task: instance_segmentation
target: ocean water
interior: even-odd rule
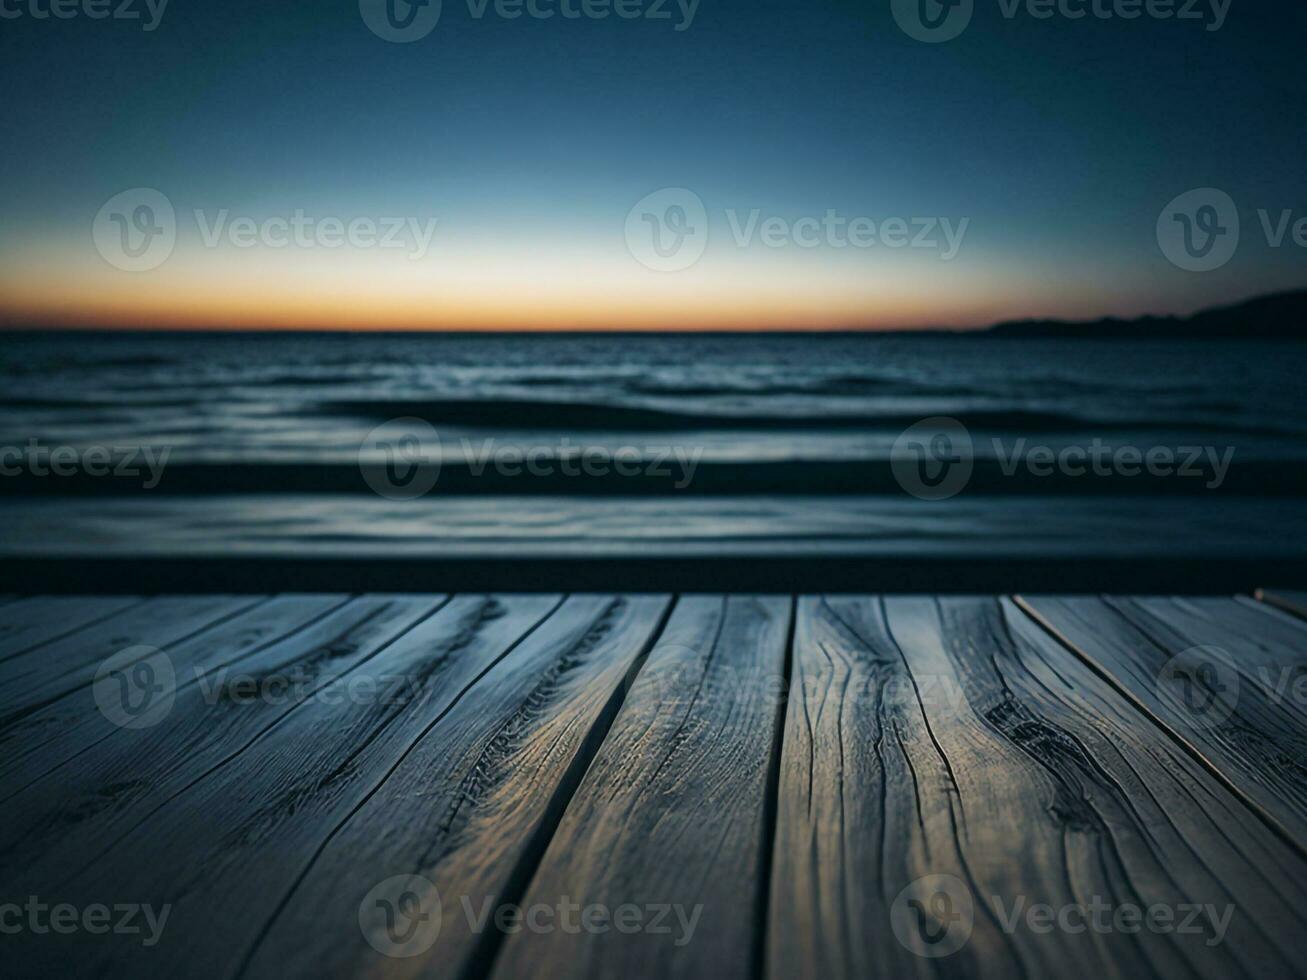
[[[13,555],[287,554],[414,555],[617,554],[1300,554],[1307,549],[1307,344],[1099,342],[918,335],[273,335],[0,335],[0,447],[4,452],[2,553]],[[964,438],[969,477],[938,499],[924,499],[902,480],[903,434],[926,419],[922,461],[931,470],[931,426],[949,425],[948,463]],[[415,461],[430,487],[399,486],[399,472]],[[59,475],[41,465],[55,448],[71,461]],[[1097,471],[1055,461],[1094,458]],[[118,475],[92,472],[106,456]]]

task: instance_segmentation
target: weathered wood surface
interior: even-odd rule
[[[15,722],[0,735],[0,803],[72,758],[95,748],[99,742],[117,734],[114,745],[98,752],[117,751],[126,756],[131,780],[138,782],[143,778],[143,765],[156,764],[159,728],[142,729],[124,737],[124,729],[95,706],[92,689],[84,689],[76,695],[59,699]],[[258,604],[230,620],[165,649],[174,669],[178,702],[171,711],[175,723],[199,722],[199,718],[191,719],[187,688],[216,671],[235,669],[232,665],[287,636],[348,601],[346,596],[301,596],[280,597]],[[97,766],[102,755],[92,755],[81,760],[84,767]],[[64,804],[76,799],[76,794],[69,791]],[[188,751],[185,743],[177,743],[182,752]]]
[[[484,975],[499,939],[493,916],[496,906],[518,900],[568,801],[617,710],[627,679],[654,641],[670,601],[662,597],[575,596],[482,679],[425,733],[372,798],[336,831],[249,954],[247,976],[280,978],[288,971],[307,976],[383,973],[388,977]],[[439,915],[425,897],[439,896]],[[398,921],[407,904],[413,914]]]
[[[984,599],[803,599],[800,606],[781,772],[768,941],[772,976],[933,976],[933,954],[947,953],[950,976],[1261,976],[1300,969],[1296,937],[1307,924],[1303,861],[1181,748],[1148,723],[1107,684],[1012,605]],[[1233,908],[1223,940],[1209,945],[1210,934],[1041,931],[1012,911],[1046,904],[1059,911],[1097,900],[1110,905]]]
[[[242,623],[237,641],[284,627],[286,617],[323,616],[312,625],[230,667],[221,664],[207,671],[178,675],[188,682],[178,690],[169,713],[155,724],[141,729],[120,728],[98,711],[94,714],[116,730],[88,746],[5,802],[6,820],[0,831],[0,875],[35,888],[40,883],[61,882],[180,793],[241,752],[288,713],[334,679],[354,669],[431,612],[442,599],[368,596],[340,606],[339,599],[281,600],[254,610],[275,616]],[[212,649],[191,644],[186,648],[202,653]]]
[[[514,645],[558,604],[555,596],[503,598],[464,596],[427,618],[438,602],[422,597],[378,600],[402,608],[409,630],[398,620],[364,642],[348,638],[325,655],[343,654],[354,663],[255,734],[235,724],[226,759],[122,836],[87,855],[84,869],[67,860],[59,866],[74,873],[58,886],[77,903],[105,902],[118,894],[135,894],[156,907],[170,906],[173,930],[148,950],[131,943],[86,943],[59,971],[72,976],[135,975],[146,970],[180,975],[195,961],[219,971],[235,964],[235,952],[249,945],[321,844],[376,788],[418,735],[485,669]],[[253,694],[230,710],[265,713],[263,697]]]
[[[768,795],[785,675],[791,601],[788,597],[692,597],[683,598],[634,684],[613,727],[580,786],[521,905],[528,909],[549,909],[553,920],[565,898],[580,907],[628,907],[622,932],[610,925],[603,933],[557,929],[540,935],[521,930],[510,937],[497,962],[496,977],[716,977],[748,977],[757,971],[753,949],[765,897],[765,871],[769,856]]]
[[[137,597],[33,597],[7,602],[0,609],[0,661],[4,661],[51,641],[71,634],[142,601]]]
[[[1307,846],[1307,626],[1264,606],[1229,598],[1018,598],[1029,613],[1111,680],[1118,690],[1199,757],[1289,841]]]
[[[0,733],[24,716],[82,687],[89,686],[106,659],[131,649],[160,648],[197,633],[256,604],[256,597],[212,596],[156,597],[126,608],[65,637],[25,651],[0,663]]]
[[[1307,730],[1307,621],[1254,599],[652,596],[321,595],[88,600],[15,599],[0,606],[0,907],[138,903],[167,918],[135,933],[22,929],[3,935],[6,975],[250,977],[653,977],[730,978],[962,976],[1247,977],[1307,976],[1299,946],[1307,924],[1303,743]],[[143,663],[157,698],[114,700]],[[1195,726],[1194,692],[1224,716]],[[1184,660],[1179,681],[1167,664],[1197,647],[1211,668]],[[158,651],[118,664],[116,654],[138,644]],[[1114,918],[1137,907],[1142,923]]]

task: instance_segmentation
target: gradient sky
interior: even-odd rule
[[[391,45],[366,29],[355,0],[290,3],[172,0],[154,32],[123,20],[0,20],[0,127],[7,150],[0,193],[0,323],[10,325],[531,328],[759,328],[973,326],[1013,317],[1182,312],[1307,283],[1307,249],[1266,246],[1256,210],[1306,217],[1307,7],[1235,0],[1219,32],[1192,21],[1004,18],[999,0],[977,0],[972,26],[956,40],[932,46],[908,38],[892,18],[889,1],[702,0],[687,31],[668,20],[474,18],[464,0],[445,0],[439,25],[421,42]],[[438,221],[430,251],[417,262],[404,250],[204,247],[193,210],[237,216],[400,217]],[[968,218],[967,234],[954,260],[929,249],[735,246],[725,209],[769,215]],[[1224,189],[1240,206],[1245,238],[1235,259],[1215,273],[1183,272],[1162,256],[1153,229],[1166,202],[1195,187]],[[628,211],[642,197],[665,186],[691,188],[709,209],[709,246],[701,261],[681,272],[654,272],[633,259],[622,237]],[[157,270],[129,274],[106,263],[92,244],[91,223],[109,197],[136,186],[162,190],[178,211],[177,249]]]

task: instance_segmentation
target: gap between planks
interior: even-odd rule
[[[1294,759],[1293,738],[1303,729],[1300,720],[1259,699],[1256,687],[1231,704],[1230,740],[1224,740],[1221,721],[1208,726],[1177,707],[1159,678],[1189,650],[1209,650],[1212,657],[1219,647],[1192,637],[1187,643],[1177,637],[1168,642],[1149,633],[1139,618],[1147,609],[1132,610],[1132,617],[1121,606],[1160,599],[1018,596],[1011,599],[1035,624],[1107,683],[1146,720],[1200,764],[1256,817],[1292,849],[1307,857],[1307,809],[1301,782],[1293,777],[1303,768],[1301,759]],[[1273,618],[1289,625],[1291,642],[1303,624],[1272,606],[1237,598],[1224,601],[1265,619],[1262,623],[1269,631]],[[1101,623],[1096,631],[1072,618],[1075,605],[1094,605],[1090,615],[1119,617],[1119,622]],[[1133,649],[1124,658],[1114,647],[1108,625],[1133,633],[1142,649]],[[1153,654],[1152,684],[1129,672],[1151,669],[1144,656]],[[1270,773],[1289,781],[1287,791],[1266,778]],[[1236,671],[1236,658],[1222,663],[1220,670]],[[1258,759],[1258,748],[1266,757]]]

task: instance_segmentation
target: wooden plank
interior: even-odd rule
[[[338,597],[288,598],[256,609],[266,615],[249,623],[250,614],[205,634],[206,645],[189,645],[200,658],[212,652],[212,640],[248,640],[252,634],[267,636],[270,629],[286,632],[287,615],[316,621],[279,642],[270,643],[234,665],[194,663],[178,675],[187,682],[178,688],[171,710],[159,723],[142,729],[120,728],[98,711],[82,707],[92,732],[101,732],[107,727],[117,734],[94,741],[62,766],[31,782],[5,802],[7,818],[0,832],[0,874],[8,880],[57,881],[77,871],[87,857],[132,829],[203,775],[237,754],[298,704],[326,684],[355,667],[437,608],[444,598],[367,596],[343,605]]]
[[[785,672],[792,603],[789,597],[684,597],[633,685],[618,716],[571,803],[521,906],[557,910],[566,898],[580,909],[593,906],[611,911],[626,906],[621,930],[521,932],[510,935],[496,963],[496,978],[728,977],[757,975],[753,952],[759,933],[771,839],[766,811]]]
[[[786,718],[768,935],[770,976],[960,976],[1255,976],[1300,974],[1297,937],[1306,924],[1303,861],[1187,753],[1149,723],[1109,685],[1011,604],[987,599],[862,599],[801,600],[794,651],[794,684]],[[1112,926],[1116,909],[1166,907],[1175,918],[1166,929],[1130,931]],[[1188,918],[1191,906],[1209,906],[1228,931]],[[1108,907],[1106,932],[1098,931],[1096,905]],[[1046,935],[1043,905],[1050,906],[1054,926]],[[1177,932],[1182,920],[1206,933]]]
[[[0,608],[0,661],[5,661],[34,649],[43,644],[65,637],[142,601],[139,597],[110,596],[106,597],[61,597],[42,596],[22,599]]]
[[[123,730],[96,707],[94,699],[84,688],[82,696],[63,697],[17,721],[0,736],[0,802],[108,736]],[[229,620],[165,650],[173,666],[178,691],[197,681],[199,676],[238,661],[290,634],[346,602],[347,596],[296,595],[276,598],[257,605]]]
[[[91,684],[105,660],[134,647],[161,648],[193,635],[260,602],[263,598],[210,595],[154,598],[132,606],[60,640],[37,647],[0,664],[0,733],[25,715],[77,689]]]
[[[1301,618],[1307,621],[1307,592],[1281,589],[1259,589],[1256,594],[1256,598]]]
[[[166,937],[150,949],[133,942],[86,943],[84,948],[64,949],[33,941],[39,964],[76,976],[135,975],[142,970],[189,974],[196,963],[217,964],[217,975],[235,967],[237,954],[249,946],[322,843],[376,788],[423,731],[459,700],[464,691],[559,605],[556,596],[508,597],[462,596],[406,632],[379,653],[365,658],[286,712],[250,743],[244,727],[231,749],[239,754],[211,771],[100,852],[92,849],[82,854],[88,866],[63,880],[45,870],[32,876],[47,881],[46,891],[73,896],[65,900],[83,905],[131,893],[171,910]],[[231,706],[236,713],[263,707],[250,702]]]
[[[492,915],[496,903],[518,901],[533,868],[620,703],[622,687],[657,634],[670,604],[665,598],[577,596],[482,680],[423,736],[369,801],[334,834],[248,956],[244,976],[281,978],[288,972],[302,975],[471,976],[484,974],[499,938]],[[385,912],[397,908],[414,910],[414,935],[399,945],[386,930]],[[435,887],[444,909],[413,909],[409,885],[420,887],[419,903],[433,895],[414,875]],[[492,918],[478,927],[480,912],[489,906]]]
[[[1307,699],[1307,628],[1267,608],[1230,599],[1090,598],[1030,597],[1018,601],[1051,632],[1094,664],[1119,690],[1201,759],[1290,842],[1307,849]]]

